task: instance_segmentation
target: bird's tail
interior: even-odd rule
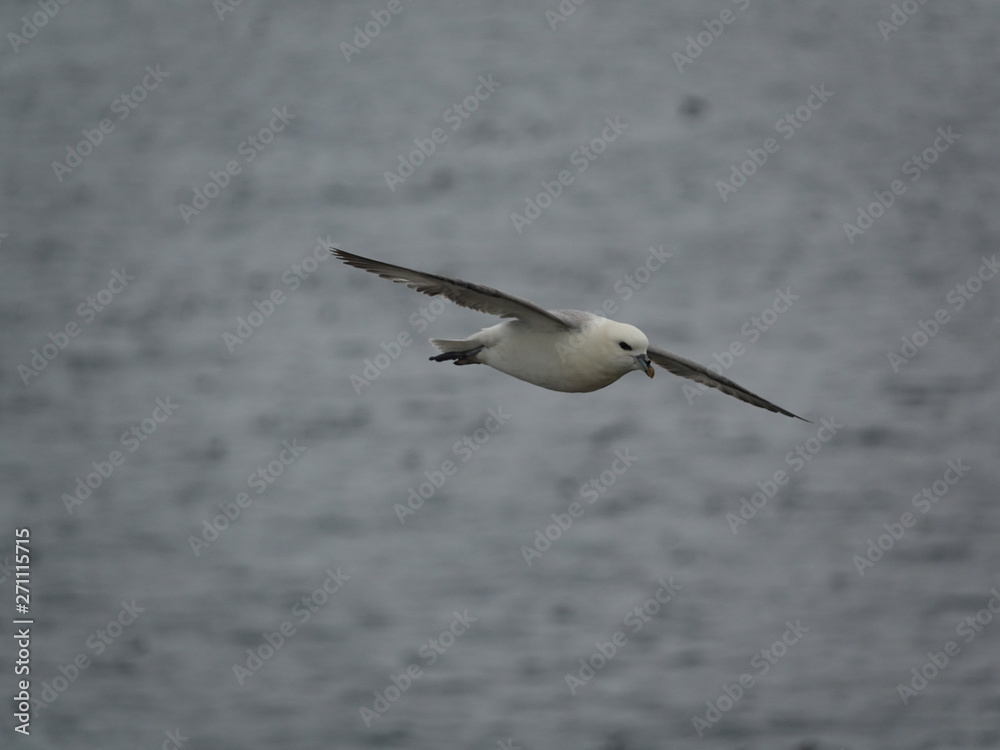
[[[477,343],[471,340],[450,340],[431,338],[430,342],[440,353],[460,352],[476,347]]]

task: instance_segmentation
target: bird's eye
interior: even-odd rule
[[[632,351],[632,347],[630,345],[623,341],[622,340],[619,344],[620,348],[626,351]]]

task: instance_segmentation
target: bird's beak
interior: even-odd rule
[[[651,363],[646,354],[640,354],[635,357],[636,361],[641,365],[641,369],[651,378],[654,378],[655,371]]]

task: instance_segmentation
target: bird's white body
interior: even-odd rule
[[[432,339],[431,343],[443,352],[484,347],[479,353],[470,358],[473,362],[484,364],[519,379],[552,390],[566,392],[590,392],[610,385],[629,372],[647,369],[629,352],[621,349],[619,342],[624,340],[638,354],[644,354],[648,345],[646,337],[635,327],[579,311],[554,311],[580,320],[580,329],[575,331],[540,330],[517,320],[506,321],[485,329],[462,341]]]

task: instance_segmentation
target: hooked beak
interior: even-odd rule
[[[641,354],[634,357],[641,367],[641,369],[648,375],[649,379],[654,377],[655,371],[651,363],[646,354]]]

